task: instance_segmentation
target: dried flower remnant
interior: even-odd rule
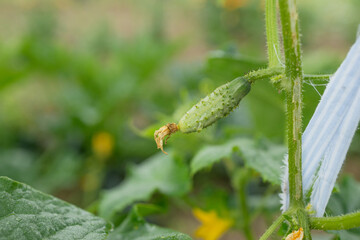
[[[300,230],[294,231],[290,234],[287,236],[285,240],[302,240],[304,235],[303,230],[303,228],[298,229]]]
[[[166,144],[171,135],[172,134],[178,131],[179,129],[176,123],[169,123],[164,126],[163,126],[158,130],[155,131],[154,136],[155,141],[158,149],[160,148],[163,153],[167,154],[168,153],[164,151],[163,148],[164,143],[163,142],[166,136],[165,143]]]

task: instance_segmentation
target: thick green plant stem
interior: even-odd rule
[[[285,219],[284,215],[282,215],[278,217],[273,223],[260,238],[259,240],[265,240],[269,238],[272,234],[280,225],[281,224],[283,223]]]
[[[286,85],[290,86],[287,90],[286,94],[287,112],[287,131],[288,153],[289,188],[290,202],[290,209],[295,211],[296,222],[300,225],[297,227],[303,227],[305,239],[310,240],[311,238],[310,229],[308,216],[304,209],[302,189],[302,167],[301,158],[302,150],[301,146],[302,138],[302,83],[303,79],[302,64],[300,44],[298,17],[295,0],[279,0],[280,15],[282,28],[284,55],[285,53],[285,65]]]
[[[282,28],[285,59],[285,71],[286,77],[285,81],[288,81],[290,87],[287,91],[287,125],[288,155],[289,177],[290,206],[303,206],[302,197],[302,185],[301,162],[301,147],[302,125],[302,69],[300,45],[298,26],[298,17],[294,0],[279,0],[280,13]]]
[[[296,217],[298,221],[300,226],[303,228],[304,232],[304,239],[309,240],[313,239],[311,237],[310,227],[309,218],[309,217],[307,213],[304,208],[299,208],[296,213]]]
[[[265,7],[265,14],[266,36],[267,40],[268,60],[268,67],[274,67],[279,66],[281,65],[280,60],[280,53],[279,49],[280,49],[279,45],[278,26],[277,21],[276,6],[277,0],[266,0]]]
[[[325,230],[336,230],[349,229],[357,227],[360,227],[360,212],[354,212],[356,213],[352,213],[340,216],[330,217],[318,217],[310,218],[311,227],[312,229]]]

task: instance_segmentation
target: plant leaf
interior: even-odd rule
[[[326,212],[332,216],[335,216],[349,213],[360,210],[360,203],[359,199],[360,193],[360,183],[353,178],[349,176],[345,176],[340,182],[339,188],[339,192],[333,193],[331,197],[327,206],[327,210]]]
[[[360,228],[353,228],[355,229],[345,230],[333,231],[329,231],[327,232],[332,233],[338,236],[340,240],[358,240],[360,237]],[[332,239],[336,239],[338,238],[334,238]]]
[[[191,187],[190,179],[188,167],[180,161],[176,161],[171,153],[167,156],[162,153],[155,155],[143,163],[132,170],[130,176],[122,183],[118,186],[105,192],[101,200],[99,210],[100,215],[109,220],[115,212],[121,210],[128,205],[136,201],[149,199],[153,193],[157,190],[167,195],[176,196],[180,196],[188,192]]]
[[[147,223],[139,213],[136,205],[131,212],[121,225],[110,234],[108,239],[111,240],[158,240],[162,239],[173,240],[191,240],[191,238],[185,234],[174,231],[170,229],[162,228],[152,224]]]
[[[222,145],[210,146],[205,147],[196,154],[191,163],[191,173],[194,174],[204,168],[212,166],[216,162],[226,157],[231,157],[232,152],[236,148],[240,149],[240,154],[243,158],[246,166],[251,168],[260,173],[263,179],[277,185],[281,184],[280,178],[282,171],[281,169],[283,156],[286,152],[286,148],[281,145],[274,144],[268,141],[257,141],[245,138],[241,138],[233,140]]]
[[[233,142],[229,142],[231,143],[226,143],[222,145],[218,145],[206,146],[199,151],[194,157],[191,162],[191,174],[194,174],[200,170],[205,168],[210,167],[215,163],[219,161],[224,158],[230,158],[233,151],[234,146]]]
[[[111,226],[102,219],[91,214],[79,208],[54,197],[43,193],[34,189],[27,185],[12,180],[6,177],[0,177],[0,240],[19,239],[47,239],[51,240],[74,239],[82,239],[95,240],[106,239],[107,235],[110,230]]]
[[[360,183],[353,178],[349,176],[345,176],[340,182],[340,186],[339,187],[340,191],[332,194],[327,207],[326,212],[328,215],[335,216],[341,215],[353,212],[360,210],[360,204],[359,200],[360,192]],[[348,240],[355,240],[360,239],[360,228],[354,228],[349,230],[333,231],[328,231],[337,235],[341,238],[339,239]]]
[[[284,156],[287,150],[285,146],[276,144],[270,142],[265,140],[261,141],[257,141],[248,139],[240,139],[235,141],[236,146],[240,149],[240,155],[244,158],[245,166],[249,167],[253,169],[259,173],[264,180],[276,185],[281,185],[281,176],[283,172],[281,167]]]

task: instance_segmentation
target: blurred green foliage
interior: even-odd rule
[[[90,35],[81,35],[79,29],[71,33],[81,40],[68,43],[64,40],[59,7],[39,1],[29,10],[24,10],[26,17],[24,30],[14,39],[0,38],[0,175],[9,177],[65,199],[107,217],[116,213],[115,224],[121,234],[135,221],[146,232],[148,225],[134,209],[122,223],[129,206],[138,201],[151,201],[161,208],[167,208],[167,202],[174,202],[182,208],[199,207],[209,210],[214,209],[221,215],[235,217],[241,230],[241,212],[230,214],[238,209],[236,173],[229,173],[229,163],[220,159],[232,158],[236,168],[249,167],[245,188],[252,222],[261,214],[269,222],[280,207],[277,196],[280,171],[270,171],[258,161],[268,159],[265,165],[280,166],[285,132],[284,95],[267,82],[257,82],[239,108],[227,118],[199,134],[175,135],[170,139],[172,157],[153,155],[157,152],[153,137],[154,130],[169,122],[177,122],[190,106],[218,86],[252,70],[266,67],[264,23],[262,1],[245,1],[242,7],[232,10],[226,9],[217,1],[177,1],[170,3],[158,0],[156,4],[125,0],[121,3],[130,9],[146,9],[147,15],[143,16],[149,24],[148,28],[128,38],[118,34],[114,26],[106,22],[92,27]],[[334,73],[355,37],[360,5],[356,0],[343,0],[339,11],[337,1],[307,1],[300,2],[300,14],[304,48],[304,69],[306,73]],[[304,125],[309,121],[325,86],[313,86],[309,83],[304,86]],[[167,24],[181,12],[189,13],[190,24],[181,15],[179,27],[194,29],[189,38],[171,34],[182,29],[168,29]],[[95,151],[94,138],[101,132],[111,136],[108,156],[102,156]],[[232,139],[239,139],[249,144],[244,147],[238,146],[241,154],[233,154]],[[194,52],[188,53],[188,46],[200,42],[197,47],[205,47],[199,58]],[[351,150],[358,153],[360,141],[358,132]],[[83,7],[93,1],[73,1]],[[111,205],[102,202],[111,197]],[[168,230],[154,228],[154,232]],[[128,21],[137,21],[137,15]],[[194,176],[190,180],[190,168]],[[193,167],[201,161],[201,166]]]

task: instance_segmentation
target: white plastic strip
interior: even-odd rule
[[[357,93],[346,116],[331,141],[325,154],[318,176],[314,184],[310,202],[318,217],[324,216],[323,215],[327,204],[335,184],[337,177],[345,159],[349,147],[353,136],[357,128],[360,118],[360,87]]]
[[[320,199],[324,199],[322,206],[319,201],[314,206],[315,200],[311,202],[316,213],[322,215],[327,203],[328,199],[330,195],[338,174],[340,170],[350,143],[359,121],[359,117],[357,113],[360,109],[360,102],[358,98],[360,86],[360,38],[356,42],[351,48],[346,58],[329,82],[318,106],[303,135],[302,143],[303,189],[305,194],[310,190],[316,179],[315,175],[321,162],[323,163],[319,171],[320,176],[317,180],[313,189],[312,198]],[[285,175],[282,186],[283,192],[280,196],[283,204],[282,209],[283,211],[287,209],[289,204],[288,187],[288,177]],[[329,194],[321,193],[321,195],[316,194],[316,191],[325,191],[324,186],[331,192]],[[338,144],[341,137],[341,143],[350,142],[347,144]],[[327,186],[322,181],[328,182]]]

